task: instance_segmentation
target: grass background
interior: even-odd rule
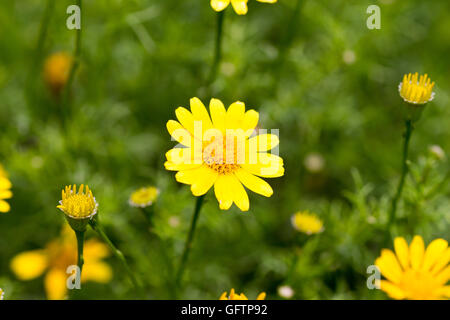
[[[426,107],[413,135],[410,156],[417,184],[409,176],[399,209],[396,233],[410,240],[414,234],[422,235],[427,243],[438,236],[448,240],[450,219],[449,189],[445,183],[430,198],[424,195],[447,176],[448,160],[431,162],[428,145],[437,144],[450,151],[449,100],[450,1],[353,1],[301,0],[299,16],[292,17],[298,0],[280,0],[275,6],[250,1],[248,15],[239,17],[229,8],[225,14],[223,58],[218,77],[210,87],[205,82],[213,57],[216,15],[206,0],[108,0],[84,1],[82,15],[82,60],[71,91],[71,107],[64,127],[61,122],[61,106],[51,95],[43,82],[42,67],[45,57],[56,51],[72,52],[76,32],[65,28],[66,9],[73,1],[56,1],[42,50],[36,50],[40,25],[47,1],[22,0],[0,2],[0,161],[8,171],[14,186],[11,212],[0,215],[0,285],[7,293],[7,299],[45,299],[42,278],[26,282],[18,281],[9,269],[10,259],[19,252],[43,247],[58,235],[65,220],[56,207],[64,184],[88,183],[100,204],[100,215],[109,235],[128,258],[132,267],[145,283],[144,294],[135,291],[116,259],[107,260],[114,267],[114,278],[108,285],[86,283],[78,297],[89,299],[169,299],[166,277],[170,278],[170,270],[160,254],[161,243],[165,243],[165,251],[174,265],[178,263],[189,226],[195,200],[186,186],[176,183],[173,173],[164,170],[165,152],[174,145],[164,127],[178,106],[187,106],[191,97],[197,96],[207,103],[211,97],[220,98],[227,106],[238,99],[260,112],[260,123],[263,128],[280,128],[280,154],[285,160],[286,176],[268,180],[275,192],[269,199],[250,193],[251,208],[247,214],[235,209],[221,213],[212,192],[208,192],[185,276],[185,287],[179,296],[194,299],[215,299],[232,287],[252,298],[266,290],[269,299],[278,299],[277,287],[288,283],[295,291],[294,299],[372,299],[387,298],[384,293],[366,288],[366,269],[381,252],[390,198],[399,179],[404,107],[396,89],[404,73],[413,72],[428,73],[436,83],[436,99]],[[129,207],[127,201],[132,190],[145,185],[155,185],[162,191],[155,206],[154,223],[158,239],[150,238],[144,219],[137,210]],[[325,231],[319,235],[308,237],[293,231],[289,217],[298,210],[312,210],[324,221]],[[366,27],[367,7],[375,3],[381,7],[381,30],[370,30]],[[319,153],[326,163],[320,172],[309,172],[303,163],[310,153]],[[354,53],[354,63],[346,63],[343,57],[349,50]],[[292,261],[297,253],[299,261],[291,273]],[[180,222],[176,228],[169,223],[175,218]]]

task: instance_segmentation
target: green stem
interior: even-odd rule
[[[82,29],[80,25],[80,29],[77,29],[76,32],[75,44],[73,54],[73,63],[70,70],[67,83],[66,84],[64,92],[64,101],[62,111],[66,116],[69,112],[69,110],[65,110],[69,108],[69,97],[72,84],[74,80],[75,75],[80,63],[81,51]],[[77,4],[80,9],[80,13],[82,10],[82,0],[77,0]]]
[[[215,79],[217,75],[218,68],[219,68],[222,55],[222,47],[223,29],[223,25],[225,13],[225,11],[222,11],[217,13],[217,25],[216,32],[215,45],[214,58],[213,62],[208,79],[208,84],[211,84]]]
[[[139,283],[136,278],[134,274],[131,270],[123,254],[112,242],[106,234],[103,229],[99,222],[98,218],[93,217],[95,218],[89,221],[90,224],[94,231],[96,231],[101,238],[105,241],[112,251],[114,256],[119,260],[120,260],[124,267],[134,286],[136,287],[140,287]]]
[[[392,201],[391,209],[389,214],[389,218],[387,227],[387,231],[390,235],[391,230],[396,218],[397,205],[402,193],[406,176],[409,170],[408,162],[408,157],[409,145],[411,137],[413,130],[413,124],[411,119],[405,120],[406,131],[404,135],[403,153],[402,160],[402,172],[400,180],[397,189],[396,193]]]
[[[192,246],[192,242],[195,232],[196,226],[204,198],[204,195],[197,198],[193,216],[189,233],[187,238],[179,267],[176,277],[176,283],[177,288],[180,285],[185,268],[188,257]]]
[[[80,280],[81,278],[81,274],[84,263],[83,251],[84,245],[84,237],[85,231],[75,231],[76,236],[77,240],[77,266],[79,267],[80,273]]]

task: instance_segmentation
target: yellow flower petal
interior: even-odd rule
[[[89,281],[93,281],[101,283],[107,283],[111,280],[113,275],[111,267],[107,264],[103,262],[89,262],[86,258],[86,262],[83,269],[81,281],[84,282]]]
[[[176,116],[179,121],[184,128],[187,129],[194,137],[194,118],[191,112],[186,109],[187,108],[182,107],[178,107],[175,111]]]
[[[259,119],[259,113],[252,109],[246,112],[243,119],[243,128],[245,132],[246,130],[247,136],[250,136],[254,131],[258,123]]]
[[[435,266],[432,268],[431,272],[434,276],[435,275],[445,267],[450,261],[450,247],[445,250],[445,251],[438,259],[436,262]]]
[[[30,280],[40,276],[44,272],[47,267],[48,262],[46,254],[41,250],[34,250],[21,253],[15,256],[12,260],[10,264],[11,269],[20,280]]]
[[[236,129],[241,128],[241,123],[242,123],[245,112],[245,104],[242,102],[239,101],[232,103],[228,109],[226,115],[226,129]]]
[[[380,283],[380,289],[386,292],[391,298],[396,299],[404,299],[405,297],[404,291],[394,284],[390,282],[385,280],[381,280]]]
[[[211,6],[214,10],[218,12],[222,11],[229,5],[230,1],[231,0],[211,0],[210,2]]]
[[[404,238],[400,237],[396,237],[394,240],[394,246],[396,254],[400,263],[404,270],[408,268],[409,266],[409,248],[408,244]]]
[[[45,288],[47,295],[48,300],[62,300],[66,297],[67,291],[67,287],[66,282],[69,275],[63,271],[59,269],[52,269],[46,274],[44,284],[45,284]]]
[[[263,3],[271,3],[272,4],[277,2],[277,0],[256,0]]]
[[[248,9],[247,4],[248,0],[231,0],[232,5],[235,11],[238,15],[243,15],[247,14]]]
[[[256,157],[256,163],[252,164],[253,163],[245,163],[240,166],[244,169],[255,175],[262,177],[279,177],[284,175],[283,159],[276,155],[265,153],[258,153],[253,157]],[[251,154],[250,156],[251,161],[253,161]]]
[[[256,193],[260,194],[264,196],[269,197],[273,194],[273,190],[269,184],[265,181],[264,180],[259,178],[243,169],[241,169],[235,172],[237,177],[244,186],[250,190]]]
[[[422,267],[422,270],[427,271],[428,271],[432,268],[448,247],[448,243],[446,240],[442,239],[434,239],[428,246],[425,252],[424,259]]]
[[[194,121],[201,122],[202,128],[202,133],[212,128],[212,123],[208,113],[205,107],[202,102],[197,98],[195,97],[190,100],[190,106]]]
[[[233,200],[237,207],[242,211],[248,211],[249,209],[249,200],[248,195],[245,189],[238,179],[234,174],[233,176],[232,183],[230,186],[233,191]]]
[[[110,256],[111,253],[107,245],[95,239],[90,239],[85,241],[84,250],[84,257],[87,262],[92,261],[94,261]]]
[[[226,125],[225,120],[226,122],[226,110],[223,104],[220,100],[216,99],[211,99],[210,104],[209,106],[212,120],[214,127],[215,127],[220,130],[224,135],[225,133]]]
[[[391,250],[387,249],[383,249],[380,258],[376,259],[375,263],[378,267],[383,275],[393,283],[399,283],[401,279],[402,275],[402,271],[395,255]]]
[[[206,165],[202,165],[201,167],[195,169],[189,170],[179,171],[175,177],[178,182],[191,185],[191,190],[194,196],[200,196],[206,193],[214,184],[218,176],[218,173],[210,168]]]
[[[0,212],[4,213],[9,212],[11,208],[9,204],[6,201],[0,200]]]
[[[254,149],[255,147],[257,151],[266,151],[270,150],[274,148],[279,145],[279,140],[278,136],[271,134],[262,134],[253,137],[249,139],[249,145],[250,150],[256,150]]]
[[[174,120],[169,120],[166,125],[168,131],[172,138],[176,141],[185,146],[190,147],[192,144],[192,140],[193,138],[190,132],[185,129],[180,123]]]
[[[267,293],[263,292],[261,293],[257,296],[256,300],[264,300],[266,298],[266,294]]]
[[[231,174],[229,175],[219,175],[219,176],[214,185],[214,187],[215,195],[219,203],[219,206],[221,210],[228,210],[231,206],[233,202],[233,190],[229,189],[230,184],[229,180],[233,178]]]
[[[415,236],[412,241],[410,245],[410,255],[411,265],[414,270],[419,270],[423,262],[423,259],[425,250],[423,238],[420,236]]]

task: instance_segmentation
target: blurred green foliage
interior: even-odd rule
[[[428,73],[436,83],[436,98],[426,108],[412,138],[410,159],[412,168],[399,209],[395,233],[410,239],[418,233],[428,242],[437,237],[448,239],[450,219],[449,187],[445,184],[449,167],[446,160],[433,160],[427,146],[436,144],[450,151],[449,101],[450,2],[446,0],[424,1],[413,0],[353,1],[301,0],[298,15],[294,16],[297,0],[281,0],[273,6],[250,1],[248,15],[239,17],[229,7],[224,22],[223,58],[219,74],[210,88],[205,82],[213,57],[216,15],[206,0],[108,0],[85,1],[82,14],[82,60],[72,88],[66,123],[61,123],[62,106],[44,86],[41,69],[46,56],[57,51],[73,52],[75,32],[65,28],[66,8],[75,1],[56,1],[41,50],[36,50],[40,25],[47,1],[20,0],[0,2],[0,161],[9,173],[13,184],[12,212],[0,215],[0,286],[6,290],[8,299],[45,299],[42,278],[26,282],[19,282],[9,269],[10,259],[20,252],[40,248],[59,234],[64,218],[56,208],[63,186],[72,183],[88,183],[100,204],[100,216],[114,243],[123,251],[146,286],[144,292],[135,291],[118,261],[110,257],[108,261],[114,268],[114,278],[107,286],[88,282],[76,297],[90,299],[170,299],[171,268],[178,266],[195,201],[188,187],[176,183],[172,172],[164,171],[165,152],[174,145],[164,127],[178,106],[187,106],[191,97],[198,96],[206,103],[215,96],[228,105],[238,99],[260,112],[261,127],[280,129],[280,154],[285,160],[286,176],[269,181],[275,192],[270,199],[250,193],[251,211],[242,214],[235,208],[221,213],[211,190],[207,195],[187,269],[182,298],[215,299],[232,287],[252,298],[266,290],[269,299],[278,299],[277,287],[288,283],[295,291],[294,299],[375,299],[387,297],[382,291],[366,289],[366,269],[387,245],[384,240],[389,203],[400,174],[404,107],[396,89],[405,72]],[[162,191],[153,212],[153,237],[140,211],[129,207],[127,200],[132,190],[145,185],[155,185]],[[325,232],[309,237],[293,231],[289,217],[298,210],[313,210],[324,222]],[[381,30],[368,30],[366,8],[373,3],[381,7]],[[309,172],[304,160],[313,152],[325,160],[322,170]]]

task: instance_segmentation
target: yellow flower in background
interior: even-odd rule
[[[10,180],[9,180],[6,172],[0,164],[0,213],[5,213],[10,211],[10,207],[9,203],[4,200],[9,199],[10,199],[13,195],[11,191],[12,185]]]
[[[243,293],[239,294],[236,294],[234,289],[231,289],[229,297],[225,291],[220,297],[219,300],[249,300]],[[264,291],[257,296],[256,300],[264,300],[266,296],[266,294]]]
[[[266,153],[279,145],[278,135],[270,134],[262,134],[250,137],[255,131],[259,118],[259,113],[254,110],[245,111],[245,104],[241,102],[235,102],[226,110],[222,102],[217,99],[212,99],[209,106],[211,117],[202,102],[197,98],[192,98],[190,102],[190,111],[182,107],[177,108],[175,112],[179,122],[171,120],[167,122],[167,128],[173,140],[177,141],[183,146],[173,148],[167,152],[165,166],[167,170],[178,171],[175,177],[178,182],[191,185],[191,190],[194,196],[205,195],[212,186],[221,210],[228,210],[234,202],[241,211],[249,211],[249,199],[244,186],[250,190],[269,198],[274,192],[269,184],[259,177],[279,177],[284,174],[283,159],[275,154]]]
[[[65,225],[59,238],[52,241],[46,245],[45,249],[29,251],[18,254],[11,261],[10,266],[17,278],[23,281],[35,279],[46,272],[44,281],[47,298],[53,300],[60,300],[65,298],[67,291],[66,281],[70,275],[66,273],[67,267],[77,264],[77,248],[75,235],[69,227]],[[107,246],[95,239],[88,239],[84,245],[84,264],[81,278],[81,282],[93,281],[101,283],[106,283],[110,281],[112,277],[112,270],[110,266],[101,260],[111,255]]]
[[[380,280],[380,289],[384,291],[392,298],[397,299],[409,299],[430,300],[450,298],[450,286],[446,285],[450,278],[450,249],[446,240],[442,239],[437,239],[431,242],[426,249],[423,240],[421,236],[415,236],[412,241],[409,247],[405,239],[401,237],[394,238],[394,243],[395,253],[391,250],[387,249],[383,249],[380,257],[376,259],[375,263],[382,274],[387,280]]]
[[[416,104],[421,105],[431,101],[434,99],[434,92],[432,91],[435,84],[436,83],[431,81],[427,74],[419,76],[417,72],[414,75],[410,73],[408,75],[404,75],[403,80],[399,85],[399,92],[404,101],[412,104]]]
[[[239,15],[243,15],[247,14],[248,10],[247,4],[248,0],[211,0],[210,3],[212,8],[217,12],[219,12],[225,10],[229,5],[231,1],[231,3],[235,12]],[[276,0],[256,0],[263,3],[275,3],[278,1]]]
[[[76,219],[86,219],[90,218],[96,214],[98,209],[98,204],[96,200],[91,191],[87,185],[85,189],[82,183],[77,193],[76,185],[70,186],[66,186],[64,190],[62,190],[62,198],[59,202],[58,208],[71,218]]]
[[[3,300],[4,298],[4,292],[0,287],[0,300]]]
[[[46,84],[54,95],[59,95],[64,87],[68,79],[69,75],[73,62],[73,58],[69,54],[62,52],[58,52],[51,55],[45,60],[44,67],[44,79]]]
[[[159,190],[157,188],[153,187],[144,187],[139,189],[132,193],[129,200],[129,204],[134,207],[139,207],[144,208],[153,204],[156,200],[159,194]]]
[[[299,231],[303,232],[309,235],[318,233],[323,231],[323,223],[317,216],[306,211],[298,212],[294,214],[291,218],[291,222],[294,228]]]

